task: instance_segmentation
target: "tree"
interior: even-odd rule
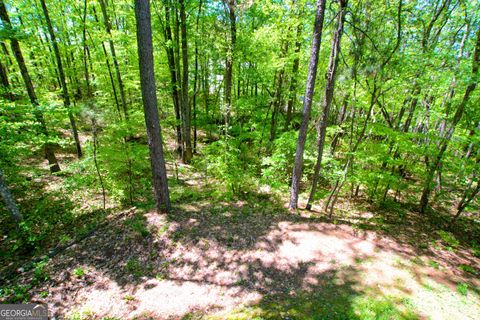
[[[172,98],[173,102],[176,121],[175,127],[176,129],[176,141],[177,145],[176,149],[178,154],[182,157],[184,153],[183,150],[182,127],[181,122],[180,107],[181,101],[180,103],[179,82],[179,70],[177,70],[176,65],[174,50],[174,45],[171,28],[170,15],[170,7],[171,5],[169,0],[166,0],[164,5],[165,9],[165,17],[164,38],[166,43],[165,47],[170,75],[171,85]]]
[[[128,111],[126,99],[124,86],[119,65],[114,43],[113,41],[111,29],[112,29],[111,23],[108,15],[105,0],[99,0],[100,4],[104,21],[105,29],[109,37],[108,41],[113,62],[116,73],[116,76],[119,88],[120,98],[122,105],[125,120],[128,120]]]
[[[230,26],[230,42],[227,48],[225,67],[225,97],[224,101],[225,115],[225,132],[227,132],[229,124],[232,104],[232,91],[233,71],[234,59],[236,40],[236,13],[235,15],[236,1],[234,0],[223,0],[227,10]]]
[[[340,7],[337,20],[337,26],[334,34],[332,38],[332,44],[329,63],[327,72],[325,76],[327,81],[325,88],[321,119],[317,123],[317,157],[313,179],[311,192],[305,209],[310,210],[311,206],[316,190],[318,182],[320,169],[322,161],[323,152],[325,141],[327,125],[335,86],[335,76],[336,76],[341,39],[343,32],[343,28],[348,0],[340,0]]]
[[[78,159],[82,157],[82,151],[76,123],[74,116],[70,107],[70,98],[66,81],[65,74],[59,48],[57,42],[55,34],[50,18],[48,10],[46,5],[45,0],[40,0],[42,8],[46,22],[55,56],[62,89],[62,95],[65,107],[67,110],[68,115],[73,135],[75,142]]]
[[[311,109],[315,85],[318,62],[319,51],[320,47],[322,34],[325,8],[325,0],[318,0],[315,18],[311,52],[306,85],[304,101],[303,103],[302,120],[299,131],[295,157],[293,168],[292,181],[291,183],[289,209],[296,209],[298,205],[299,188],[302,177],[303,163],[303,156],[307,134],[308,124],[310,119]]]
[[[435,174],[440,167],[441,162],[456,128],[462,117],[471,95],[477,86],[477,80],[479,67],[480,53],[480,27],[476,34],[476,40],[472,60],[471,75],[470,80],[466,88],[462,99],[457,107],[451,123],[446,133],[444,138],[440,144],[438,154],[435,156],[433,161],[428,165],[426,178],[424,182],[424,185],[420,201],[420,212],[424,214],[428,206],[430,196],[432,189],[432,182]]]
[[[6,207],[10,213],[12,217],[17,224],[21,221],[23,220],[23,216],[20,212],[18,208],[17,204],[8,187],[4,179],[3,173],[1,169],[0,171],[0,194],[2,197],[4,201]]]
[[[40,109],[34,87],[27,68],[25,62],[18,40],[13,35],[10,39],[12,52],[13,52],[21,73],[23,81],[31,103],[34,109],[34,113],[36,120],[40,126],[40,131],[47,141],[44,144],[44,148],[45,156],[49,163],[49,168],[52,174],[61,170],[55,155],[52,144],[48,142],[49,135],[43,113]],[[12,30],[12,26],[3,0],[0,0],[0,17],[3,23],[8,29]]]
[[[189,74],[188,61],[187,28],[186,21],[185,4],[184,0],[180,0],[180,15],[181,35],[182,57],[182,65],[183,69],[181,95],[182,129],[183,127],[182,133],[183,141],[185,145],[184,151],[182,155],[182,159],[185,163],[189,163],[192,157],[191,128],[190,109],[188,100],[189,94]]]
[[[171,209],[165,162],[163,151],[163,145],[161,131],[158,114],[154,70],[152,38],[151,27],[150,4],[149,0],[135,0],[135,7],[136,28],[140,74],[142,97],[145,116],[145,121],[147,133],[152,174],[154,194],[156,203],[156,209],[160,212],[167,212]]]

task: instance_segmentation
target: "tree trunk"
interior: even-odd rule
[[[196,26],[195,49],[195,63],[194,80],[194,84],[193,103],[192,101],[193,107],[193,124],[194,128],[193,129],[193,153],[197,153],[197,95],[199,90],[196,88],[201,86],[198,83],[199,64],[198,61],[198,40],[197,38],[199,34],[199,20],[201,12],[202,4],[202,0],[199,0],[198,15],[197,13]]]
[[[182,65],[183,69],[181,94],[182,94],[181,104],[182,118],[182,131],[185,148],[182,159],[184,163],[190,163],[192,156],[191,133],[191,125],[190,112],[188,100],[189,97],[188,94],[189,77],[188,72],[188,56],[187,33],[186,19],[185,8],[185,4],[184,0],[179,0],[180,6],[180,20],[181,36],[182,58]]]
[[[310,118],[312,101],[314,93],[319,53],[323,28],[325,5],[325,0],[318,0],[315,18],[311,53],[308,72],[305,95],[303,106],[302,121],[299,131],[295,157],[293,168],[289,207],[291,209],[296,209],[298,205],[298,197],[300,182],[302,177],[303,161],[303,156],[307,133],[308,125]]]
[[[281,69],[278,73],[277,81],[275,91],[271,121],[270,134],[270,142],[274,141],[276,137],[276,133],[278,113],[279,113],[281,108],[282,102],[282,94],[285,72],[285,68],[283,65]],[[282,50],[280,55],[283,60],[288,53],[288,43],[286,40],[283,46],[282,45]]]
[[[14,99],[14,95],[11,92],[10,84],[9,82],[7,70],[6,66],[3,65],[0,60],[0,78],[3,89],[2,95],[7,99],[11,101],[15,100]]]
[[[23,217],[18,208],[17,204],[8,187],[4,179],[2,170],[0,170],[0,194],[2,197],[4,201],[6,209],[9,211],[13,219],[17,224],[23,220]]]
[[[297,81],[297,76],[299,68],[300,57],[301,43],[302,30],[303,24],[300,22],[297,27],[297,30],[295,46],[295,57],[293,63],[291,80],[289,88],[289,95],[287,104],[287,108],[285,125],[284,129],[286,132],[289,128],[292,117],[292,112],[294,111],[295,105],[297,85],[298,79]]]
[[[167,56],[168,65],[169,67],[172,90],[172,98],[174,107],[176,122],[175,128],[176,130],[177,153],[181,156],[183,155],[183,144],[181,123],[179,94],[178,90],[179,86],[178,81],[178,76],[176,67],[175,56],[173,48],[173,40],[171,28],[170,15],[170,1],[168,0],[165,3],[165,26],[164,33],[165,41],[169,44],[165,48]]]
[[[452,137],[458,123],[461,119],[465,108],[469,100],[471,94],[475,89],[477,85],[476,78],[478,73],[480,56],[480,27],[477,31],[476,40],[472,62],[471,80],[466,89],[462,100],[458,106],[449,129],[447,131],[444,138],[439,146],[439,152],[432,163],[430,165],[427,170],[427,176],[425,180],[421,198],[420,201],[420,212],[424,214],[428,206],[430,195],[433,187],[432,182],[436,172],[439,168],[444,154]]]
[[[40,0],[47,25],[56,60],[59,75],[62,88],[62,93],[63,97],[64,105],[67,110],[70,123],[76,146],[76,150],[78,158],[82,158],[82,152],[77,128],[75,120],[72,112],[70,108],[70,98],[67,85],[66,83],[65,74],[58,45],[50,18],[48,10],[46,5],[45,0]]]
[[[12,36],[11,41],[11,48],[18,65],[31,103],[32,103],[36,120],[40,125],[40,131],[44,136],[47,141],[45,142],[44,146],[45,156],[49,163],[49,168],[52,173],[60,171],[60,168],[54,152],[53,147],[48,141],[48,132],[43,114],[39,107],[37,97],[27,68],[21,50],[18,40]],[[0,18],[5,27],[9,29],[12,28],[10,20],[3,0],[0,0]]]
[[[168,212],[171,208],[170,203],[168,185],[165,162],[163,152],[163,145],[158,113],[154,70],[153,51],[151,27],[150,4],[149,0],[135,0],[135,12],[139,63],[142,97],[145,116],[145,121],[147,133],[152,172],[153,186],[157,212]]]
[[[306,209],[310,211],[312,202],[316,192],[322,160],[326,134],[327,123],[330,109],[333,97],[335,82],[335,78],[337,67],[344,22],[346,12],[346,8],[348,0],[340,0],[340,13],[338,14],[337,27],[332,39],[332,44],[328,69],[326,76],[327,81],[325,89],[322,114],[320,121],[317,124],[317,155],[311,192],[307,204]]]
[[[121,119],[121,113],[116,86],[115,83],[110,62],[106,48],[105,44],[102,40],[101,46],[102,44],[102,49],[104,56],[111,85],[115,103],[116,109],[120,119]],[[92,7],[94,14],[95,20],[98,24],[99,20],[95,9],[95,6]]]
[[[225,5],[228,7],[228,12],[230,24],[230,44],[228,45],[226,61],[225,76],[225,132],[228,132],[228,128],[230,119],[232,102],[231,96],[232,94],[233,68],[235,48],[236,42],[236,12],[235,14],[236,6],[236,0],[224,0]]]
[[[111,24],[108,15],[106,5],[104,0],[99,0],[104,20],[105,29],[109,36],[109,44],[112,57],[114,66],[116,72],[116,76],[119,88],[120,98],[122,106],[125,119],[128,120],[128,112],[124,87],[119,66],[117,57],[111,32]]]

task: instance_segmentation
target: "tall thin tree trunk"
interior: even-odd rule
[[[274,141],[276,137],[277,126],[277,122],[278,114],[280,111],[282,103],[282,95],[283,87],[285,72],[285,68],[283,65],[281,69],[278,73],[277,82],[275,88],[275,93],[274,97],[272,115],[271,119],[270,134],[270,141]],[[282,45],[282,50],[280,55],[283,60],[288,54],[288,43],[286,40],[283,46]]]
[[[60,171],[60,167],[57,160],[52,146],[48,141],[49,136],[45,120],[43,113],[40,109],[34,87],[29,74],[18,40],[15,38],[11,38],[11,49],[19,67],[22,78],[31,103],[34,109],[34,115],[37,121],[40,125],[40,132],[44,136],[46,141],[44,145],[45,156],[49,163],[49,168],[52,173]],[[3,0],[0,0],[0,18],[5,27],[9,29],[12,28],[10,20]]]
[[[175,114],[176,122],[175,126],[176,132],[177,152],[181,157],[183,153],[183,144],[181,122],[179,93],[178,90],[179,86],[178,81],[178,77],[176,65],[173,44],[174,46],[171,28],[170,15],[170,7],[171,5],[169,0],[165,1],[165,26],[164,33],[165,41],[170,44],[165,47],[170,74],[171,83],[172,89],[172,96]]]
[[[109,45],[112,57],[114,67],[116,72],[116,76],[118,84],[120,96],[120,99],[122,106],[125,119],[128,120],[128,112],[125,93],[123,82],[118,61],[113,40],[111,30],[111,24],[108,15],[106,5],[104,0],[99,0],[104,20],[105,29],[109,36]]]
[[[311,204],[315,195],[318,183],[319,175],[321,166],[326,135],[327,123],[334,92],[336,71],[337,70],[338,60],[345,16],[346,12],[346,8],[348,0],[340,0],[340,13],[338,14],[336,31],[332,39],[332,44],[328,69],[326,76],[327,82],[326,82],[323,105],[322,115],[320,120],[317,124],[317,158],[315,166],[311,192],[306,207],[307,211],[311,209]]]
[[[158,113],[154,70],[153,51],[151,25],[150,6],[149,0],[135,0],[135,11],[137,35],[138,52],[142,97],[143,103],[151,164],[154,194],[156,203],[156,208],[158,212],[167,212],[171,209],[170,202],[166,169],[163,151],[163,145]]]
[[[194,86],[193,100],[192,105],[193,103],[193,153],[197,153],[197,96],[199,89],[200,85],[198,85],[198,78],[199,68],[198,57],[199,53],[198,46],[199,26],[199,20],[201,12],[202,4],[202,0],[199,0],[199,4],[197,16],[196,21],[196,25],[195,48],[195,62],[194,79],[194,83],[193,88]]]
[[[297,31],[295,45],[295,57],[293,62],[292,73],[289,89],[289,95],[287,104],[287,108],[285,124],[284,130],[287,131],[290,125],[292,117],[292,113],[295,107],[296,94],[298,78],[297,74],[299,69],[300,60],[301,40],[303,23],[301,21],[297,27]]]
[[[3,65],[0,60],[0,78],[3,89],[3,93],[2,93],[5,98],[11,101],[15,100],[14,99],[14,95],[12,94],[6,66]]]
[[[46,5],[45,0],[40,0],[45,18],[55,56],[57,64],[58,71],[61,83],[64,106],[66,107],[76,146],[76,150],[78,158],[82,158],[82,153],[80,141],[76,124],[73,114],[70,107],[70,98],[64,72],[63,66],[59,49],[52,24],[50,18],[48,10]]]
[[[181,94],[182,94],[181,104],[182,118],[182,134],[183,140],[185,147],[182,160],[186,163],[190,163],[192,156],[191,131],[191,127],[190,110],[188,100],[189,96],[188,91],[189,88],[188,59],[187,26],[186,24],[185,1],[183,0],[179,0],[180,6],[180,20],[181,36],[182,58],[182,65],[183,69]]]
[[[230,24],[230,42],[228,46],[226,59],[225,78],[225,99],[224,103],[225,111],[225,132],[228,132],[228,128],[231,114],[232,102],[232,93],[233,71],[234,57],[236,42],[236,0],[224,0],[225,4],[228,8],[228,12]]]
[[[3,173],[1,169],[0,171],[0,194],[4,200],[5,206],[10,213],[13,219],[17,224],[23,220],[23,216],[20,212],[18,208],[17,204],[6,183],[4,179]]]
[[[433,188],[432,183],[434,177],[441,164],[442,159],[451,138],[452,137],[457,125],[462,117],[466,106],[470,98],[470,96],[477,86],[476,78],[478,75],[480,55],[480,27],[477,31],[476,40],[472,62],[471,80],[466,89],[463,97],[457,108],[450,127],[445,134],[445,137],[439,146],[439,152],[435,158],[427,169],[427,175],[425,180],[421,198],[420,201],[420,212],[424,214],[428,207],[429,199]]]
[[[293,168],[292,181],[290,193],[289,209],[296,209],[298,205],[299,188],[302,177],[303,165],[303,158],[304,150],[307,134],[308,125],[310,118],[312,101],[313,97],[317,71],[318,59],[323,27],[325,7],[325,0],[318,0],[316,12],[313,32],[311,53],[308,72],[305,95],[303,106],[302,119],[301,125],[299,131],[295,157]]]
[[[106,48],[105,44],[102,40],[102,49],[107,67],[108,72],[114,98],[116,109],[120,119],[121,117],[120,103],[119,103],[117,91],[114,79],[110,62]],[[95,9],[95,6],[92,7],[94,14],[95,20],[98,24],[99,20]],[[87,54],[88,52],[88,46],[87,48]]]

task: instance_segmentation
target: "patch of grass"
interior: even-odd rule
[[[429,260],[428,263],[429,266],[433,267],[433,268],[438,270],[440,268],[440,264],[438,262],[431,260]]]
[[[25,303],[29,301],[30,299],[30,293],[31,285],[14,285],[16,286],[6,287],[0,288],[0,300],[5,303]]]
[[[460,243],[459,242],[452,233],[441,230],[435,232],[440,236],[440,237],[444,243],[448,245],[448,247],[454,248],[458,247]]]
[[[139,276],[140,278],[143,274],[143,271],[139,261],[135,259],[129,259],[127,262],[126,267],[125,267],[128,272],[138,278]]]
[[[424,266],[425,265],[422,259],[417,256],[412,259],[411,260],[412,263],[420,266]]]
[[[79,277],[79,278],[84,276],[85,274],[85,272],[83,268],[76,268],[73,270],[73,274],[78,277]]]
[[[473,250],[473,255],[478,258],[480,258],[480,246],[475,246],[471,249]]]
[[[356,264],[360,264],[364,262],[364,259],[363,259],[359,257],[355,257],[355,259],[354,259]]]
[[[459,284],[458,284],[456,288],[458,293],[459,293],[464,296],[467,296],[469,287],[467,283],[461,283]]]
[[[401,310],[391,299],[385,298],[376,299],[371,297],[362,297],[360,296],[353,300],[353,314],[357,316],[358,319],[376,319],[380,320],[401,319],[418,319],[418,317],[411,311],[412,305],[411,301],[404,298],[400,299],[400,303],[405,311]]]
[[[129,294],[126,294],[123,298],[123,300],[128,301],[134,301],[135,299],[135,297]]]
[[[138,215],[136,215],[129,219],[125,220],[124,224],[129,227],[135,232],[139,235],[143,237],[146,237],[150,235],[150,232],[146,226],[144,219],[142,216],[137,214]]]
[[[59,239],[60,244],[63,245],[67,244],[72,240],[70,236],[66,235],[61,235]]]
[[[474,274],[472,275],[477,275],[478,273],[474,268],[468,265],[462,264],[461,263],[458,268],[463,271],[469,273]]]
[[[44,282],[48,280],[50,277],[47,270],[46,269],[46,265],[48,261],[49,260],[43,260],[39,262],[34,264],[34,272],[33,277],[32,284],[36,285]]]
[[[168,223],[164,223],[160,228],[159,227],[157,233],[159,236],[164,234],[168,229],[169,228],[169,224]]]
[[[45,298],[49,295],[49,292],[47,291],[43,291],[39,293],[40,297]]]
[[[65,318],[68,320],[92,320],[96,318],[95,314],[91,311],[76,311],[71,313]],[[104,320],[107,318],[102,318],[102,320]]]
[[[413,310],[413,303],[407,298],[381,297],[383,298],[372,297],[350,291],[343,291],[343,288],[338,291],[334,287],[332,291],[327,290],[329,294],[302,293],[294,296],[270,297],[264,297],[264,301],[257,305],[240,309],[231,313],[206,317],[206,319],[215,320],[225,319],[246,320],[256,319],[261,320],[293,319],[324,320],[408,320],[419,319]]]
[[[434,287],[427,283],[423,283],[422,285],[425,289],[429,291],[433,291],[434,289]]]

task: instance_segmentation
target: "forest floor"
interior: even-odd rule
[[[300,210],[293,212],[286,210],[286,200],[281,195],[268,191],[248,194],[241,200],[221,201],[211,196],[214,185],[205,185],[206,180],[185,166],[178,180],[172,178],[171,189],[176,194],[173,211],[167,215],[159,215],[147,209],[133,207],[123,211],[112,210],[88,236],[28,271],[18,273],[14,281],[17,288],[30,286],[28,301],[46,303],[57,319],[374,319],[480,319],[480,251],[467,245],[454,234],[438,229],[429,217],[419,215],[408,207],[393,203],[379,208],[364,201],[342,200],[332,221],[327,220],[316,206],[312,212]]]

